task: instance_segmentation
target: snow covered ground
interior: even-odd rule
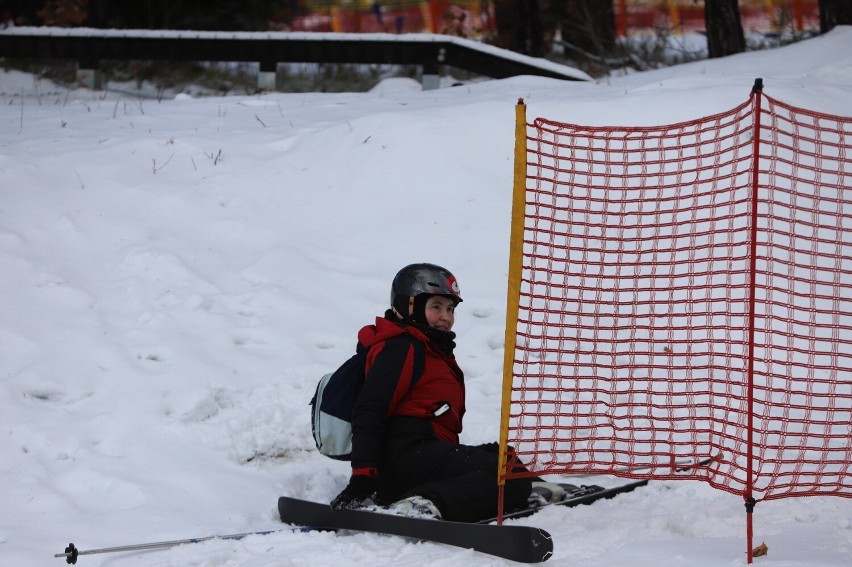
[[[65,564],[52,556],[73,541],[80,550],[281,528],[274,505],[279,494],[328,501],[347,483],[348,464],[323,458],[313,448],[307,407],[318,377],[352,354],[357,330],[385,309],[391,278],[402,265],[418,261],[438,262],[456,272],[465,300],[457,314],[458,359],[467,376],[469,399],[464,442],[494,441],[498,434],[515,101],[524,97],[529,115],[585,124],[651,125],[691,119],[727,109],[746,100],[755,78],[764,78],[766,94],[785,102],[827,113],[852,115],[852,27],[791,46],[585,84],[523,77],[423,92],[410,81],[390,81],[368,94],[286,94],[154,100],[117,92],[70,91],[19,72],[0,71],[0,525],[0,565],[21,567]],[[741,498],[695,482],[661,482],[591,507],[551,509],[521,521],[552,532],[556,548],[552,566],[710,567],[746,564],[745,514]],[[383,536],[283,532],[234,540],[215,540],[163,550],[80,556],[79,566],[177,566],[508,565],[505,561],[465,550]],[[757,505],[754,543],[766,542],[770,553],[754,563],[784,567],[836,567],[852,565],[852,499],[791,498]]]

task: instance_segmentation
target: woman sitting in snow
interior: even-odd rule
[[[498,444],[469,446],[458,443],[465,409],[464,377],[454,358],[454,312],[461,299],[456,279],[449,271],[436,265],[423,263],[406,266],[395,276],[391,291],[391,308],[372,325],[364,326],[358,334],[359,343],[369,349],[366,368],[366,381],[354,405],[352,419],[352,475],[348,485],[330,504],[335,510],[389,504],[391,509],[406,515],[423,515],[455,521],[474,522],[496,516],[498,500]],[[527,478],[506,480],[504,492],[504,505],[506,510],[526,507],[531,494],[532,480]]]

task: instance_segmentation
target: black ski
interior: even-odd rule
[[[551,506],[575,507],[575,506],[591,504],[596,501],[604,499],[610,499],[620,494],[633,491],[637,488],[647,485],[649,481],[645,479],[627,483],[613,487],[607,488],[595,485],[585,485],[568,489],[569,493],[565,499],[557,502],[549,503],[511,512],[504,513],[503,519],[521,518],[532,515],[544,508]],[[491,518],[480,523],[489,523],[496,522],[498,518]]]
[[[328,504],[312,502],[289,497],[279,497],[278,510],[282,522],[319,529],[336,530],[352,530],[400,536],[461,547],[523,563],[535,563],[545,561],[553,554],[553,544],[550,534],[541,529],[528,526],[466,523],[408,517],[366,510],[332,510]]]
[[[583,485],[579,486],[568,484],[562,484],[568,493],[565,499],[516,511],[504,513],[503,519],[518,518],[529,516],[546,507],[553,506],[559,506],[572,507],[590,504],[599,500],[610,499],[620,494],[626,493],[647,485],[650,479],[644,479],[627,482],[614,487],[606,488],[596,485]],[[694,462],[676,463],[675,472],[685,472],[697,467],[705,467],[714,461],[715,457],[706,457]],[[479,523],[491,523],[497,521],[497,518],[492,518]],[[641,470],[640,467],[633,470]]]

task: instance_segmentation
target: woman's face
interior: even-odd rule
[[[455,304],[451,299],[441,296],[431,296],[427,301],[425,305],[425,314],[427,322],[430,327],[445,331],[450,331],[454,323],[454,314]]]

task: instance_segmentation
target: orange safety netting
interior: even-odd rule
[[[654,127],[590,127],[539,119],[523,124],[526,167],[520,213],[514,213],[513,235],[523,235],[510,262],[510,306],[517,304],[514,353],[506,353],[511,367],[506,379],[501,439],[534,474],[608,473],[639,478],[693,478],[754,500],[811,495],[852,496],[852,118],[827,115],[785,105],[755,89],[747,102],[729,111],[683,123]],[[704,459],[710,462],[676,473],[675,467]],[[515,270],[518,289],[513,290],[511,271]],[[503,479],[519,475],[506,470]]]

